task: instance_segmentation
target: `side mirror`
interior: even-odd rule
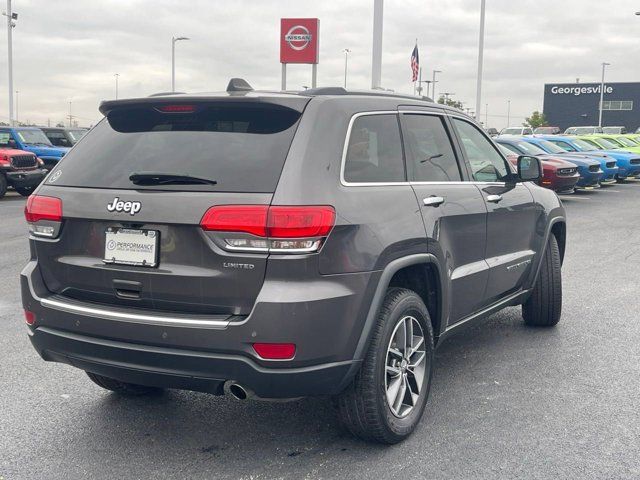
[[[534,156],[522,155],[517,158],[517,169],[519,180],[523,182],[531,181],[537,183],[542,177],[543,171],[540,159]]]

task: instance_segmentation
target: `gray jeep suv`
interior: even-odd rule
[[[432,378],[434,348],[448,335],[505,307],[520,305],[527,325],[550,326],[559,322],[561,307],[561,264],[565,247],[565,213],[555,193],[537,186],[542,167],[536,158],[520,157],[514,172],[493,142],[473,120],[459,111],[415,97],[323,87],[296,93],[252,91],[245,81],[233,79],[225,93],[169,95],[104,102],[99,109],[106,116],[65,157],[29,199],[24,212],[30,228],[31,259],[20,276],[29,338],[43,359],[80,367],[99,386],[124,394],[146,394],[162,388],[188,389],[245,398],[292,398],[315,395],[332,395],[345,425],[359,437],[390,444],[410,435],[423,414]]]

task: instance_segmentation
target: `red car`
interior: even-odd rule
[[[0,148],[0,199],[4,196],[9,186],[11,186],[21,195],[26,196],[30,195],[47,174],[46,170],[42,169],[43,163],[35,154],[26,151],[8,148]]]
[[[566,193],[573,192],[576,184],[580,178],[576,165],[567,161],[552,155],[539,155],[543,168],[543,177],[541,181],[541,186],[551,189],[558,193]],[[518,155],[500,145],[500,149],[514,168],[517,164]]]

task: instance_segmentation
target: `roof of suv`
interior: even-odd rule
[[[324,97],[336,99],[352,99],[366,97],[374,97],[389,108],[405,105],[426,106],[436,107],[457,115],[466,116],[462,111],[442,104],[436,103],[430,98],[395,93],[382,90],[347,90],[342,87],[325,87],[309,89],[301,91],[282,91],[254,90],[247,84],[247,88],[235,89],[232,83],[236,79],[232,79],[227,90],[222,92],[182,93],[158,93],[148,97],[103,101],[98,109],[105,115],[114,108],[137,104],[182,102],[210,100],[221,101],[263,101],[277,103],[301,111],[311,98]]]

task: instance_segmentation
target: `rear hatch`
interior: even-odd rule
[[[185,313],[243,315],[249,314],[262,285],[266,269],[267,253],[230,251],[220,244],[220,237],[200,227],[203,216],[214,205],[269,205],[277,184],[303,109],[309,99],[302,97],[229,97],[205,99],[194,97],[129,100],[102,104],[107,117],[88,133],[52,172],[37,195],[60,198],[64,220],[56,239],[33,242],[45,284],[52,293],[81,301]]]

